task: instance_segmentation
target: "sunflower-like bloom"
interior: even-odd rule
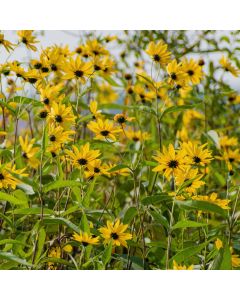
[[[82,243],[82,245],[86,247],[86,246],[91,245],[98,245],[99,243],[99,237],[93,237],[92,235],[85,232],[80,232],[80,234],[74,233],[73,235],[73,239],[78,242]]]
[[[182,149],[184,149],[191,162],[192,165],[203,166],[209,163],[213,158],[211,153],[208,149],[204,149],[207,145],[207,143],[200,146],[197,142],[193,142],[189,141],[187,142],[183,142],[182,145]]]
[[[235,104],[239,104],[240,102],[240,95],[239,95],[235,93],[231,93],[228,97],[228,101],[230,105]]]
[[[111,240],[113,246],[121,246],[127,247],[127,240],[131,240],[132,238],[132,234],[124,232],[127,230],[128,226],[128,224],[125,224],[121,223],[119,219],[118,219],[114,222],[107,221],[107,225],[106,227],[102,227],[98,230],[100,231],[102,236],[104,239],[104,244],[108,244]]]
[[[25,71],[24,78],[27,82],[28,82],[32,84],[36,84],[41,83],[41,82],[46,74],[44,75],[37,70],[33,69],[31,69],[26,72]]]
[[[190,168],[189,168],[184,171],[185,172],[180,172],[176,174],[175,181],[177,186],[180,187],[187,181],[191,181],[189,183],[184,189],[185,192],[191,195],[191,194],[195,194],[199,188],[205,184],[205,182],[200,179],[203,177],[203,174],[198,174],[198,169],[196,168],[194,169]]]
[[[220,146],[224,148],[227,148],[233,146],[237,146],[238,142],[238,139],[235,137],[222,136],[221,138],[220,136]]]
[[[27,136],[26,134],[25,139],[21,136],[19,138],[20,145],[22,150],[22,156],[24,159],[32,168],[37,169],[37,168],[40,163],[39,159],[36,158],[36,155],[39,150],[39,147],[34,147],[35,138],[34,140],[34,138],[30,140],[29,139],[28,134]]]
[[[101,139],[99,140],[109,139],[115,141],[116,141],[116,136],[114,136],[123,130],[119,128],[116,128],[112,122],[108,120],[97,119],[96,121],[91,121],[87,126],[89,129],[90,130],[96,134],[95,140],[96,139]]]
[[[92,169],[92,165],[95,159],[97,159],[100,155],[100,151],[98,150],[90,150],[90,146],[89,143],[87,143],[79,149],[77,147],[73,145],[72,147],[73,151],[67,150],[64,151],[70,156],[73,165],[79,168],[83,167],[88,169]]]
[[[149,43],[146,53],[150,56],[151,56],[153,61],[160,64],[162,67],[167,65],[171,60],[171,53],[172,52],[168,51],[168,45],[166,44],[161,40],[156,45],[153,41]]]
[[[21,180],[15,177],[14,175],[19,175],[25,177],[29,175],[25,173],[24,172],[26,168],[17,170],[15,165],[11,166],[11,163],[8,163],[3,165],[2,166],[0,162],[0,189],[5,189],[9,188],[16,189],[16,186],[21,183]]]
[[[40,100],[48,109],[54,102],[58,102],[57,103],[62,101],[64,97],[64,94],[61,95],[60,93],[63,87],[63,84],[61,83],[58,84],[53,86],[49,84],[44,87],[40,87],[39,89],[40,95]]]
[[[65,73],[66,74],[61,78],[69,80],[70,79],[75,79],[80,80],[83,85],[86,81],[86,77],[88,77],[92,75],[93,73],[93,69],[92,62],[86,62],[82,61],[80,57],[78,57],[74,60],[73,58],[70,58],[68,62],[67,61],[63,67],[63,70]]]
[[[189,60],[185,58],[186,59],[183,59],[181,67],[183,71],[187,76],[187,80],[191,82],[191,83],[195,85],[200,83],[201,80],[203,76],[203,72],[201,66],[199,66],[197,62],[193,59],[192,58]]]
[[[51,149],[54,148],[56,149],[61,147],[61,145],[68,142],[73,140],[74,139],[70,138],[70,135],[73,135],[75,132],[71,130],[69,131],[65,131],[63,130],[65,129],[60,126],[54,127],[53,125],[49,127],[48,133],[49,141],[49,145]]]
[[[187,79],[187,74],[183,71],[181,63],[177,63],[177,61],[175,58],[174,60],[170,62],[167,66],[167,71],[169,76],[168,81],[168,83],[172,86],[173,86],[179,83],[177,82],[182,82],[182,81]]]
[[[15,61],[13,62],[11,62],[8,64],[10,68],[10,70],[14,72],[18,78],[25,78],[25,76],[26,70],[25,72],[24,68],[21,67],[19,62]]]
[[[136,84],[134,87],[134,91],[136,94],[136,101],[141,101],[142,103],[151,102],[156,99],[156,93],[154,91],[150,91],[146,90],[142,84]]]
[[[240,72],[240,70],[233,66],[229,60],[224,56],[222,56],[220,60],[219,61],[219,62],[223,68],[226,72],[230,72],[233,76],[238,77]]]
[[[232,150],[228,148],[223,152],[222,156],[216,156],[217,159],[226,161],[226,163],[234,164],[238,164],[240,161],[240,156],[239,149]]]
[[[75,120],[76,118],[73,113],[72,108],[71,106],[66,106],[65,104],[57,103],[53,102],[52,105],[50,112],[48,115],[48,122],[56,124],[66,129],[69,128],[75,124]]]
[[[90,111],[93,115],[93,119],[97,119],[102,117],[101,114],[101,110],[98,110],[98,104],[96,100],[91,100],[89,105],[89,109]]]
[[[23,43],[27,48],[33,50],[33,51],[37,51],[37,47],[33,45],[39,42],[40,41],[36,40],[36,37],[32,35],[33,31],[34,30],[19,30],[21,31],[17,31],[17,33],[20,39],[19,42]]]
[[[173,270],[193,270],[193,265],[192,265],[188,267],[184,265],[178,264],[174,259],[173,264]]]
[[[192,196],[193,201],[194,200],[205,201],[212,203],[221,207],[221,208],[226,210],[231,208],[228,205],[230,201],[231,200],[223,199],[219,199],[217,193],[211,193],[211,195],[205,196],[200,195]]]
[[[122,126],[124,126],[126,122],[130,122],[134,120],[136,118],[132,117],[125,116],[127,115],[123,113],[122,113],[120,114],[116,114],[114,117],[114,121],[121,125]]]
[[[171,143],[168,147],[168,150],[164,145],[162,154],[159,152],[157,156],[153,156],[153,157],[159,164],[153,170],[153,172],[163,172],[167,179],[171,179],[171,176],[175,176],[180,172],[185,172],[186,168],[189,163],[189,162],[186,157],[186,153],[183,149],[177,150],[176,151]]]
[[[107,166],[102,164],[100,159],[95,159],[89,167],[89,169],[85,170],[84,175],[85,175],[87,179],[93,179],[95,177],[102,175],[109,175],[108,168]]]
[[[142,142],[150,139],[150,134],[147,132],[143,132],[139,130],[140,131],[134,131],[134,130],[130,128],[131,129],[129,129],[125,131],[126,137],[130,140],[135,141],[133,142],[138,142],[138,141]]]
[[[4,34],[0,34],[0,46],[2,45],[9,53],[11,49],[12,50],[13,50],[14,44],[11,43],[11,42],[4,39]]]
[[[89,54],[90,56],[94,56],[94,57],[102,55],[108,55],[109,53],[110,52],[95,39],[93,40],[88,40],[86,43],[86,50]]]
[[[100,75],[110,75],[114,72],[114,68],[115,62],[108,57],[101,58],[97,56],[96,58],[95,56],[92,62],[94,70],[94,71],[99,72]]]

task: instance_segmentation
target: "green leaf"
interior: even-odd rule
[[[219,270],[231,270],[232,268],[231,253],[229,245],[226,243],[225,247],[220,249],[220,251],[222,254],[222,260],[220,265]]]
[[[123,224],[127,224],[131,223],[131,222],[136,215],[137,215],[137,211],[136,207],[129,207],[124,216],[123,220]]]
[[[141,74],[138,73],[136,74],[137,76],[142,78],[146,81],[155,89],[156,89],[156,88],[153,81],[149,78]]]
[[[4,240],[0,240],[0,245],[11,244],[18,244],[24,246],[26,246],[26,244],[20,241],[11,239],[2,239]]]
[[[156,211],[149,211],[149,213],[157,223],[159,223],[165,227],[167,229],[169,229],[169,225],[168,221],[163,215]]]
[[[112,240],[108,245],[104,251],[102,257],[102,261],[105,268],[106,266],[110,260],[111,259],[112,247]]]
[[[43,187],[43,192],[46,193],[52,190],[53,190],[65,187],[70,187],[79,186],[83,185],[78,181],[68,180],[57,180],[57,181],[49,183]]]
[[[21,198],[22,199],[14,197],[13,195],[7,194],[3,192],[0,192],[0,200],[6,201],[11,203],[12,204],[17,205],[21,205],[26,204],[26,200]]]
[[[0,258],[16,262],[19,264],[24,265],[29,267],[33,266],[27,262],[27,261],[20,258],[16,256],[10,252],[4,252],[0,251]]]
[[[176,255],[172,257],[170,261],[172,262],[174,260],[178,263],[184,262],[188,258],[197,254],[203,249],[207,246],[210,241],[210,240],[206,242],[196,246],[189,247],[183,250],[179,251]]]
[[[83,211],[82,215],[80,227],[81,228],[83,232],[90,233],[90,229],[89,225],[88,220],[85,213]],[[77,233],[79,233],[78,231]]]
[[[172,230],[182,228],[195,227],[201,227],[209,225],[206,223],[201,223],[193,221],[187,220],[183,220],[178,222],[173,226]]]
[[[48,218],[50,217],[45,217],[43,221],[45,222],[43,223],[50,224],[63,224],[67,226],[71,229],[76,232],[80,232],[80,230],[75,224],[68,220],[64,218],[60,217],[54,217]]]
[[[0,105],[5,107],[15,115],[16,115],[16,113],[15,109],[12,108],[9,104],[2,100],[0,100]]]
[[[172,197],[165,193],[161,193],[161,194],[154,195],[143,198],[141,202],[142,202],[143,205],[156,205],[162,202],[163,201],[168,201],[172,200]]]
[[[38,235],[37,248],[35,257],[34,262],[34,263],[38,263],[39,260],[41,256],[43,250],[46,237],[46,233],[44,228],[42,227],[39,231]]]
[[[103,78],[112,86],[117,87],[123,87],[115,81],[112,77],[108,76],[104,76]]]
[[[191,200],[187,200],[189,201],[176,201],[176,202],[179,206],[189,210],[200,210],[206,212],[216,213],[221,215],[224,217],[226,217],[226,212],[219,206],[209,202],[205,201]]]
[[[203,102],[198,102],[198,103],[191,105],[186,105],[174,106],[170,107],[165,110],[164,111],[160,117],[160,121],[166,114],[171,113],[181,111],[189,109],[192,109],[196,107],[197,105],[202,103]]]
[[[23,215],[40,215],[41,213],[41,207],[36,207],[32,208],[25,208],[12,210],[7,212],[8,215],[8,213],[10,214],[14,214],[18,215],[16,214]],[[54,211],[44,207],[43,210],[43,214],[46,215],[53,215],[54,213]]]

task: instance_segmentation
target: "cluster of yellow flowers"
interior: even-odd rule
[[[16,189],[26,190],[26,186],[32,184],[34,191],[31,195],[35,193],[28,208],[37,208],[41,205],[41,221],[44,221],[44,209],[49,208],[47,201],[54,197],[53,211],[57,217],[70,215],[74,219],[74,213],[80,210],[84,214],[85,209],[92,209],[101,212],[100,218],[90,217],[94,224],[89,230],[83,226],[69,235],[61,233],[61,226],[52,239],[59,242],[57,246],[52,246],[50,233],[49,237],[48,258],[62,258],[71,253],[74,245],[81,246],[82,251],[88,246],[109,247],[127,249],[129,240],[133,240],[130,244],[139,243],[143,259],[143,268],[146,263],[148,240],[154,239],[154,230],[148,237],[144,227],[150,218],[156,216],[147,208],[142,209],[141,199],[148,197],[157,196],[165,190],[173,204],[171,209],[167,205],[163,211],[150,205],[151,209],[166,214],[157,219],[165,220],[170,215],[166,241],[163,248],[167,248],[164,258],[168,269],[175,203],[189,200],[209,203],[224,210],[231,210],[231,200],[227,189],[226,198],[215,189],[208,189],[208,180],[213,171],[211,164],[225,162],[230,178],[239,166],[240,158],[237,138],[215,133],[215,149],[210,149],[207,129],[203,134],[197,127],[206,126],[206,112],[194,108],[195,97],[205,76],[203,59],[197,60],[184,55],[174,57],[167,44],[162,40],[156,42],[150,41],[144,51],[149,57],[149,68],[145,66],[145,61],[136,61],[131,72],[126,72],[107,47],[118,39],[115,35],[97,38],[86,38],[72,51],[67,44],[63,46],[55,45],[38,50],[37,34],[32,30],[22,30],[17,32],[18,42],[13,43],[5,39],[4,33],[0,33],[0,46],[10,53],[6,61],[0,65],[0,76],[1,80],[0,103],[1,114],[0,123],[0,188],[2,193],[17,196]],[[20,45],[37,54],[27,62],[10,61],[11,55]],[[240,72],[229,59],[224,56],[220,59],[218,68],[237,77]],[[193,263],[188,267],[173,259],[171,265],[173,269],[179,270],[194,269]],[[240,103],[239,96],[231,92],[228,99],[231,105]],[[128,250],[128,261],[131,255],[139,255],[138,245]],[[56,194],[49,187],[51,181],[60,181]],[[240,264],[238,256],[232,252],[232,265],[237,268]],[[133,217],[127,215],[126,222],[121,220],[128,208],[132,209]],[[126,194],[117,191],[118,185],[126,184]],[[215,245],[220,252],[223,247],[222,242],[218,239]],[[55,269],[56,265],[50,261],[47,268]],[[196,208],[196,221],[201,213],[201,209]],[[114,199],[112,209],[108,209],[110,199]],[[167,113],[173,116],[164,123]],[[49,195],[43,195],[44,190],[50,191]],[[131,233],[126,232],[131,222]],[[3,216],[8,207],[3,206]],[[94,191],[95,197],[89,201]],[[233,227],[232,218],[228,222]],[[95,181],[101,186],[96,188]],[[220,182],[222,175],[217,175]],[[114,202],[118,196],[118,204]],[[171,134],[168,127],[173,129]]]

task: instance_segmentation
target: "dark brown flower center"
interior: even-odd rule
[[[81,165],[86,165],[87,164],[87,160],[83,158],[82,158],[78,160],[78,163]]]
[[[122,124],[126,122],[126,120],[124,116],[122,116],[117,119],[118,123]]]
[[[25,45],[26,44],[28,43],[27,39],[24,37],[23,36],[22,41]]]
[[[153,60],[157,62],[161,61],[160,60],[160,56],[158,54],[154,54],[156,55],[153,55]]]
[[[82,77],[84,73],[83,71],[79,70],[77,70],[77,72],[76,70],[74,74],[78,77]]]
[[[192,70],[188,70],[188,72],[187,72],[189,76],[193,76],[194,75],[194,71]]]
[[[53,71],[57,71],[58,68],[57,67],[55,64],[51,64],[51,70]]]
[[[105,137],[109,135],[110,132],[108,130],[104,130],[100,132],[102,136],[106,136]]]
[[[94,169],[95,174],[96,173],[100,173],[100,169],[96,167]]]
[[[171,168],[177,168],[179,164],[177,160],[170,160],[168,164],[168,167]]]
[[[39,117],[43,119],[46,118],[48,114],[47,111],[42,111],[39,113]]]
[[[23,152],[22,155],[22,157],[26,158],[27,160],[28,158],[27,153],[25,152]]]
[[[201,161],[201,160],[198,156],[194,156],[193,159],[195,163],[200,163]]]
[[[61,116],[60,115],[56,115],[55,118],[56,122],[61,123],[63,120]]]
[[[50,135],[50,137],[49,138],[51,142],[52,142],[56,141],[56,137],[54,135]]]
[[[0,180],[4,180],[4,177],[2,173],[0,173]]]
[[[119,237],[117,233],[111,233],[111,237],[115,240],[117,240]]]
[[[43,101],[43,102],[45,105],[49,105],[50,101],[49,98],[45,98]]]
[[[170,77],[171,75],[171,79],[176,80],[177,78],[177,77],[176,73],[171,73]]]

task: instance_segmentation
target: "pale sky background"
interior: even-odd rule
[[[82,36],[90,32],[97,36],[102,35],[104,36],[109,35],[117,35],[124,36],[123,31],[113,31],[109,30],[105,31],[75,31],[53,30],[46,30],[43,32],[39,31],[35,31],[37,38],[40,42],[36,45],[39,50],[46,47],[54,44],[63,45],[68,44],[71,50],[74,50],[78,45]],[[39,55],[37,52],[29,51],[24,46],[20,46],[11,56],[10,61],[14,60],[18,60],[24,62],[29,61],[29,57],[33,58]],[[240,91],[239,78],[235,78],[230,74],[225,74],[224,79],[235,89]],[[109,43],[107,47],[114,56],[118,56],[118,55],[122,50],[121,46],[113,42],[114,43]],[[12,42],[17,42],[18,39],[16,31],[3,31],[6,38]],[[218,64],[218,61],[222,54],[220,53],[211,53],[213,54],[202,55],[203,58],[207,60],[209,58]],[[9,54],[2,48],[0,50],[0,63],[4,63]],[[194,40],[194,38],[198,32],[192,30],[188,32],[190,37]],[[229,31],[218,31],[217,36],[222,34],[229,35]],[[195,58],[201,57],[197,54],[195,55],[190,55]],[[227,45],[225,46],[231,47],[231,45]]]

